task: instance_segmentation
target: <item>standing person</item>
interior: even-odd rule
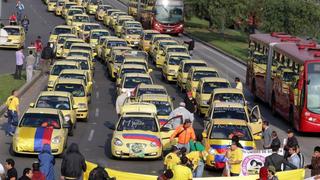
[[[26,14],[23,19],[21,21],[21,25],[23,26],[26,33],[28,32],[30,21],[27,17]]]
[[[241,164],[243,157],[243,153],[241,148],[238,148],[237,144],[236,142],[232,142],[231,147],[232,148],[228,149],[226,156],[228,159],[228,163],[230,166],[230,176],[239,176],[241,171]]]
[[[269,166],[268,169],[268,180],[278,180],[278,178],[279,177],[275,176],[276,170],[274,166]]]
[[[15,13],[12,13],[9,17],[9,24],[12,25],[17,25],[17,17]]]
[[[32,170],[30,169],[32,168],[25,168],[23,171],[23,175],[18,179],[21,180],[32,180],[33,174]]]
[[[38,36],[36,41],[35,42],[35,47],[36,57],[36,61],[35,68],[38,69],[39,67],[40,60],[41,54],[43,47],[41,39],[41,36]]]
[[[289,147],[296,147],[298,145],[298,141],[294,134],[293,130],[289,129],[288,128],[287,135],[286,143],[284,143],[284,149],[285,153],[284,156],[286,159],[289,155]]]
[[[101,163],[98,163],[97,167],[96,167],[91,171],[89,175],[89,179],[87,180],[109,180],[110,178],[109,174],[107,172]]]
[[[48,74],[49,70],[49,67],[52,61],[54,56],[53,49],[51,47],[49,42],[48,42],[46,47],[43,50],[41,54],[41,56],[42,72]]]
[[[11,96],[9,96],[6,102],[7,109],[8,109],[7,113],[8,117],[8,126],[6,131],[6,135],[9,136],[9,135],[13,136],[15,131],[15,126],[16,126],[18,122],[19,108],[19,98],[16,96],[18,95],[16,90],[13,90],[11,94]]]
[[[18,1],[16,5],[17,18],[18,22],[21,22],[22,16],[25,8],[21,1],[19,0]]]
[[[116,102],[116,112],[118,115],[119,117],[120,115],[121,108],[128,97],[130,97],[130,92],[128,92],[124,89],[122,89],[121,92],[121,94],[117,97]]]
[[[171,169],[167,169],[166,171],[165,169],[165,172],[157,177],[157,180],[169,180],[173,177],[173,173]]]
[[[196,102],[194,98],[193,99],[192,94],[191,92],[187,92],[187,95],[184,100],[185,104],[185,108],[194,116],[194,114],[196,111]]]
[[[273,166],[275,167],[275,169],[277,172],[282,171],[282,167],[285,166],[287,166],[291,168],[292,169],[296,169],[296,167],[288,162],[284,157],[284,156],[278,154],[278,151],[280,147],[276,146],[271,146],[272,152],[272,154],[266,157],[265,160],[264,166],[266,167]]]
[[[39,162],[35,162],[32,164],[33,174],[33,175],[31,179],[34,180],[46,180],[46,178],[44,174],[40,171],[40,164]]]
[[[231,141],[236,143],[237,147],[243,149],[243,147],[239,141],[240,141],[240,140],[239,136],[235,135],[233,135],[231,139]]]
[[[85,159],[81,153],[79,151],[78,145],[74,143],[72,143],[67,150],[67,151],[62,160],[61,169],[61,175],[63,179],[68,180],[81,180],[82,178],[83,172],[85,172],[87,168],[85,161]]]
[[[12,159],[6,159],[6,162],[5,167],[7,171],[6,176],[6,180],[17,180],[18,175],[17,172],[17,171],[14,166],[15,166],[15,161]]]
[[[188,50],[191,56],[193,55],[193,51],[195,46],[195,42],[194,39],[189,40],[191,41],[185,41],[186,44],[188,44]]]
[[[24,62],[24,59],[25,57],[23,53],[23,48],[19,48],[16,52],[16,66],[15,75],[15,79],[21,79],[21,75]]]
[[[301,167],[300,166],[300,159],[298,155],[297,154],[297,150],[296,146],[292,146],[294,147],[289,147],[289,157],[287,158],[289,163],[290,163],[295,166],[295,167],[299,169],[299,168],[303,168]],[[290,170],[293,168],[286,166],[286,170]]]
[[[45,175],[46,179],[47,180],[54,180],[55,178],[54,171],[55,159],[51,152],[51,148],[49,144],[44,144],[41,152],[38,156],[39,161],[40,165],[40,171]]]
[[[164,163],[165,169],[174,169],[172,168],[180,163],[180,157],[178,156],[179,150],[180,149],[176,146],[172,146],[171,148],[171,152],[165,156]]]
[[[272,131],[270,127],[269,126],[269,122],[267,121],[263,121],[263,126],[262,124],[263,131],[262,135],[263,141],[263,148],[265,149],[269,149],[271,148],[272,138]]]
[[[191,139],[192,140],[195,141],[196,139],[194,130],[192,127],[192,122],[188,119],[187,118],[183,124],[183,125],[178,126],[174,132],[171,136],[170,138],[170,142],[174,142],[173,141],[177,136],[178,138],[178,142],[177,147],[180,148],[184,147],[187,149],[187,153],[190,152],[190,147],[189,143]]]
[[[271,147],[269,148],[276,147],[279,149],[281,146],[281,142],[278,136],[276,131],[272,131],[272,138]]]
[[[236,77],[235,79],[236,87],[234,88],[238,89],[243,90],[243,87],[242,82],[241,82],[239,77]]]
[[[195,141],[191,141],[189,142],[190,144],[190,149],[191,153],[193,151],[201,151],[205,150],[205,148],[203,144],[202,145],[203,137],[201,133],[196,136],[196,140]]]
[[[0,180],[5,180],[5,170],[2,164],[0,162]]]
[[[191,169],[188,167],[187,166],[187,165],[189,161],[187,157],[186,156],[182,156],[184,157],[181,157],[181,163],[180,165],[176,165],[173,169],[173,178],[170,180],[192,180],[192,178],[193,178]]]
[[[312,156],[311,163],[304,167],[310,169],[311,169],[311,176],[315,176],[320,175],[320,146],[316,146],[314,149],[314,152]]]
[[[30,82],[32,78],[33,74],[33,70],[35,63],[36,59],[33,54],[33,51],[31,50],[29,50],[29,54],[26,58],[26,72],[27,82]]]
[[[170,123],[172,129],[176,129],[179,126],[184,123],[186,119],[189,119],[191,122],[192,123],[194,119],[194,118],[193,114],[188,111],[185,107],[186,107],[186,104],[184,102],[180,102],[179,107],[175,109],[170,113],[169,118],[170,119],[175,118],[174,121],[173,119]],[[178,117],[180,118],[176,118],[174,117]]]

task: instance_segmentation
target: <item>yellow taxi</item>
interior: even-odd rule
[[[108,30],[104,29],[94,29],[90,31],[89,34],[89,45],[90,43],[91,47],[95,47],[95,46],[98,42],[99,37],[102,36],[110,36],[110,32]]]
[[[76,8],[71,7],[73,8],[69,8],[66,14],[65,21],[67,25],[71,26],[72,24],[72,20],[74,15],[81,15],[85,13],[80,9]]]
[[[95,55],[94,50],[90,44],[88,43],[73,43],[70,48],[70,51],[77,50],[82,50],[86,51],[90,53],[90,57],[88,58],[92,58],[89,60],[93,60],[91,59],[94,58]]]
[[[223,78],[213,77],[206,77],[200,79],[199,84],[196,91],[196,96],[195,98],[197,107],[197,111],[201,116],[206,114],[208,110],[210,104],[209,99],[210,101],[211,93],[217,88],[230,88],[231,86],[228,80]]]
[[[57,4],[57,0],[48,0],[47,5],[47,11],[51,12],[55,11],[56,6]]]
[[[172,52],[174,53],[169,53],[166,55],[164,63],[162,67],[162,78],[168,81],[175,81],[177,80],[177,76],[180,63],[185,60],[190,60],[191,58],[191,56],[187,53],[180,53]]]
[[[245,108],[244,104],[231,102],[214,102],[214,103],[210,105],[208,112],[206,115],[207,119],[215,121],[217,119],[226,119],[241,120],[247,123],[251,130],[253,134],[253,138],[257,140],[261,139],[262,133],[262,117],[260,113],[260,110],[258,105],[255,106],[251,109]]]
[[[148,53],[144,51],[135,49],[130,49],[130,50],[123,52],[124,57],[127,58],[131,58],[142,59],[146,61],[148,61],[149,57]]]
[[[89,0],[86,7],[87,13],[90,15],[94,15],[96,12],[99,2],[99,0]]]
[[[122,78],[121,82],[117,85],[117,94],[120,95],[122,91],[123,90],[128,92],[132,92],[138,85],[142,83],[147,84],[153,84],[153,81],[150,75],[145,73],[126,73]]]
[[[76,28],[76,30],[79,31],[81,26],[82,26],[82,24],[91,22],[90,21],[90,19],[88,15],[84,14],[77,14],[73,16],[71,22],[71,26],[77,27]]]
[[[70,51],[71,45],[74,43],[84,43],[84,40],[79,38],[70,38],[66,39],[63,45],[62,49],[62,53],[61,53],[63,58],[67,57]]]
[[[150,49],[150,41],[153,35],[155,34],[159,34],[160,32],[153,30],[144,30],[142,36],[142,37],[139,44],[139,49],[146,51],[148,53]]]
[[[246,122],[242,120],[230,119],[216,119],[205,123],[205,128],[202,134],[203,136],[203,142],[205,145],[207,152],[208,150],[208,155],[205,162],[207,166],[212,168],[219,169],[224,169],[226,160],[225,155],[231,144],[232,137],[236,135],[240,139],[239,143],[243,146],[243,149],[248,150],[252,150],[256,148],[256,146],[251,129]]]
[[[95,60],[92,56],[91,52],[87,50],[70,50],[67,56],[82,56],[86,58],[88,58],[89,62],[93,68],[95,65]]]
[[[3,29],[7,32],[8,36],[3,37],[8,39],[5,41],[7,42],[1,42],[0,44],[0,48],[13,48],[18,49],[24,46],[25,44],[25,39],[26,37],[25,32],[23,27],[19,26],[13,26],[9,25],[11,26],[5,26]]]
[[[54,84],[62,70],[67,69],[80,69],[80,64],[77,62],[75,62],[63,60],[61,61],[56,61],[52,66],[52,68],[49,75],[48,81],[48,85],[47,89],[48,91],[52,91]]]
[[[116,78],[117,76],[116,85],[119,85],[124,75],[128,73],[143,73],[141,74],[151,73],[152,71],[152,69],[149,70],[142,65],[130,64],[124,64],[126,65],[121,65],[118,71],[118,72],[115,73]]]
[[[109,26],[109,22],[111,18],[111,14],[114,12],[122,12],[118,9],[108,9],[103,17],[103,23],[105,26]]]
[[[117,54],[116,53],[120,52],[118,53],[123,53],[127,51],[131,50],[131,48],[126,46],[116,46],[112,47],[109,53],[106,58],[107,60],[107,67],[108,65],[110,69],[110,67],[113,68],[113,64],[112,63],[114,62],[110,62],[115,58],[113,57]]]
[[[81,70],[84,70],[88,72],[90,76],[90,79],[92,79],[94,75],[94,68],[90,62],[89,58],[82,56],[67,56],[65,60],[70,61],[78,62],[80,64]]]
[[[52,32],[50,33],[49,42],[53,42],[54,43],[57,39],[59,34],[73,34],[77,35],[77,33],[76,28],[71,26],[65,25],[57,25],[59,26],[55,26]]]
[[[65,18],[67,14],[68,9],[72,6],[76,6],[78,4],[76,2],[72,2],[68,1],[66,2],[65,2],[62,8],[62,14],[61,12],[62,17],[64,17]]]
[[[181,91],[185,90],[185,86],[187,79],[188,73],[192,66],[193,67],[206,67],[207,65],[207,63],[205,61],[201,60],[184,60],[183,62],[182,60],[179,66],[177,77],[177,84]]]
[[[153,94],[168,95],[168,93],[165,87],[161,85],[155,84],[145,84],[141,83],[143,84],[139,84],[131,95],[131,99],[136,100],[142,95],[147,94]]]
[[[139,45],[140,40],[141,38],[142,30],[141,28],[129,27],[131,28],[126,27],[128,28],[123,28],[121,35],[122,38],[125,39],[128,45],[129,46],[135,48],[133,47],[138,47]]]
[[[176,45],[180,44],[175,40],[171,39],[164,39],[162,40],[158,40],[152,45],[150,50],[149,53],[150,55],[153,60],[154,64],[156,64],[157,55],[158,56],[160,55],[160,51],[163,51],[164,47],[168,45]]]
[[[138,102],[143,102],[150,103],[155,105],[157,109],[157,114],[158,120],[160,125],[164,125],[168,121],[170,113],[174,110],[172,99],[169,95],[161,94],[141,94],[139,98]]]
[[[219,75],[216,69],[212,67],[191,67],[188,74],[186,84],[186,91],[192,93],[192,97],[195,98],[196,92],[200,79],[206,77],[219,77]]]
[[[122,65],[130,64],[141,65],[145,66],[145,68],[150,70],[151,69],[147,67],[149,67],[148,65],[148,61],[143,58],[139,57],[124,56],[124,59]]]
[[[57,41],[55,41],[54,46],[55,57],[56,56],[58,58],[62,57],[62,53],[63,45],[66,39],[71,38],[76,38],[78,37],[74,34],[59,34],[57,38]]]
[[[114,30],[114,29],[116,25],[117,18],[120,16],[124,16],[129,15],[125,12],[121,11],[117,12],[112,12],[110,16],[109,17],[109,22],[108,27]]]
[[[114,79],[115,78],[118,71],[120,67],[123,62],[124,58],[123,51],[124,51],[131,48],[127,47],[119,49],[119,47],[113,47],[112,50],[111,55],[108,62],[107,63],[107,67],[109,75],[112,78],[110,79]]]
[[[42,151],[44,144],[49,144],[53,155],[62,155],[67,144],[68,130],[70,126],[65,120],[63,115],[61,111],[56,109],[46,108],[29,108],[22,116],[17,127],[14,135],[12,141],[12,145],[9,152],[13,155],[20,154],[38,154]]]
[[[76,111],[77,107],[74,103],[73,96],[68,92],[47,91],[42,91],[39,95],[35,103],[30,103],[30,107],[33,108],[48,108],[57,109],[61,111],[64,117],[66,124],[67,122],[70,126],[69,130],[68,132],[70,136],[74,136],[74,130],[76,126]]]
[[[73,96],[75,105],[78,107],[76,111],[77,113],[77,119],[82,119],[85,121],[89,120],[88,119],[89,111],[88,105],[89,99],[88,94],[86,91],[86,87],[83,80],[79,79],[70,79],[58,78],[56,82],[53,89],[55,90],[53,91],[62,91],[71,93]]]
[[[162,67],[165,60],[166,55],[170,53],[180,53],[189,54],[188,48],[183,45],[166,45],[162,47],[160,47],[160,49],[157,53],[156,57],[155,58],[156,67],[160,68]]]
[[[114,130],[111,142],[111,152],[113,157],[118,158],[133,158],[156,159],[162,157],[162,151],[163,147],[162,138],[170,138],[162,135],[162,131],[166,131],[159,125],[156,115],[157,111],[155,105],[148,103],[128,103],[122,106],[121,115],[116,125],[108,127],[113,130]]]
[[[110,54],[112,47],[127,47],[127,44],[125,40],[123,39],[112,37],[108,38],[107,38],[103,44],[102,49],[102,58],[105,63],[107,63],[109,60],[109,58],[111,54]]]
[[[215,88],[211,93],[210,100],[208,104],[212,104],[215,102],[234,102],[244,104],[242,105],[247,106],[247,103],[244,95],[242,90],[234,88]]]
[[[83,23],[79,30],[79,37],[83,39],[83,40],[87,40],[89,38],[89,34],[91,30],[97,29],[101,29],[101,25],[97,23]]]
[[[83,12],[83,14],[86,14],[86,10],[85,7],[84,7],[81,5],[73,5],[69,8],[72,9],[81,9]]]
[[[104,16],[105,16],[107,10],[112,9],[112,6],[108,5],[98,5],[95,16],[96,20],[102,21]]]
[[[153,35],[152,36],[150,42],[150,52],[153,52],[155,48],[156,47],[160,45],[157,44],[156,46],[156,42],[160,40],[174,40],[170,35],[164,34],[155,34]],[[155,55],[153,54],[151,53],[151,55]]]
[[[105,40],[106,40],[108,36],[100,36],[98,39],[98,41],[96,45],[95,46],[95,51],[97,55],[98,58],[102,58],[101,53],[102,50],[101,49]]]
[[[122,28],[123,28],[123,24],[127,21],[134,21],[134,18],[131,16],[125,15],[121,15],[120,17],[119,15],[116,21],[115,26],[113,26],[114,31],[116,35],[116,36],[120,37],[121,36]]]
[[[123,24],[123,28],[141,28],[139,29],[143,30],[142,24],[138,21],[125,21]]]
[[[55,11],[55,15],[57,16],[61,16],[62,14],[62,10],[65,3],[65,0],[58,0],[56,4]]]

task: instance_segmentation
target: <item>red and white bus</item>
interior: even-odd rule
[[[278,114],[293,124],[294,128],[301,132],[320,132],[320,47],[314,42],[305,40],[281,33],[273,33],[271,34],[255,34],[250,36],[250,57],[248,62],[247,75],[247,85],[255,97],[269,104],[274,114]]]

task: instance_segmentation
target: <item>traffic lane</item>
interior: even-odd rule
[[[46,7],[40,0],[24,0],[23,2],[25,6],[25,15],[27,15],[30,21],[29,30],[26,35],[26,39],[25,46],[28,47],[30,43],[35,41],[38,35],[40,35],[44,44],[48,41],[49,32],[53,29],[53,27],[59,24],[63,24],[64,20],[60,18],[56,18],[52,16],[52,14],[47,12]],[[0,74],[14,73],[15,69],[15,50],[7,49],[0,49]],[[2,2],[2,18],[8,18],[15,9],[16,1],[9,1],[6,3]],[[8,24],[8,20],[1,21],[5,24]],[[27,54],[27,50],[25,47],[24,53]]]

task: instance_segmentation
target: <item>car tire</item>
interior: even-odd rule
[[[17,156],[18,155],[15,151],[14,153],[13,146],[11,143],[9,150],[9,154],[12,156]]]

